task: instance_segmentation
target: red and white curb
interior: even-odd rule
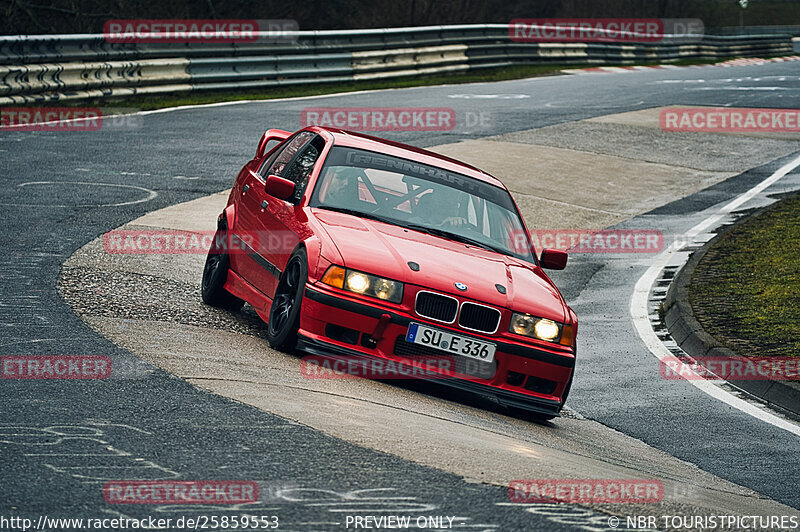
[[[800,60],[800,56],[796,55],[796,56],[779,57],[766,59],[762,58],[743,58],[735,59],[716,64],[715,66],[729,67],[732,66],[755,65],[780,62],[795,61]]]

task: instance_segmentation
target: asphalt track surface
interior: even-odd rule
[[[3,220],[0,343],[3,355],[108,355],[116,367],[144,367],[135,357],[89,329],[59,297],[56,285],[62,262],[88,241],[145,213],[229,188],[240,166],[252,157],[258,137],[267,127],[299,128],[300,109],[310,106],[375,107],[452,107],[460,118],[468,112],[484,112],[489,124],[446,132],[388,132],[381,135],[422,147],[543,127],[609,114],[674,104],[796,108],[800,87],[796,63],[726,68],[688,68],[599,75],[572,75],[495,83],[395,90],[301,100],[238,104],[147,114],[131,122],[131,127],[90,132],[0,132]],[[202,391],[158,369],[148,367],[146,378],[112,378],[107,381],[0,381],[0,452],[3,468],[0,498],[4,515],[80,517],[146,516],[157,512],[151,507],[119,507],[103,503],[100,487],[104,479],[140,478],[245,479],[261,482],[263,510],[249,513],[280,516],[281,530],[337,530],[347,512],[411,511],[418,514],[458,516],[464,530],[577,529],[590,521],[554,517],[570,507],[537,514],[510,504],[503,488],[465,482],[462,478],[336,439],[262,411]],[[626,288],[644,265],[585,255],[572,260],[566,271],[553,277],[581,319],[579,373],[568,404],[572,410],[784,504],[799,509],[797,437],[734,410],[683,383],[652,383],[655,361],[621,317],[626,317],[630,296]],[[786,156],[626,223],[680,232],[703,218],[703,210],[743,192],[791,158]],[[213,514],[209,508],[159,508],[163,516]],[[595,516],[597,529],[604,529],[603,518]]]

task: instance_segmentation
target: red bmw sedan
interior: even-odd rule
[[[559,416],[572,384],[576,353],[577,317],[542,268],[563,269],[568,259],[564,251],[544,249],[538,256],[513,198],[499,179],[469,165],[419,148],[343,130],[313,126],[292,133],[271,129],[262,136],[254,158],[243,167],[235,181],[204,268],[201,293],[206,304],[237,310],[249,302],[268,325],[268,339],[273,348],[336,357],[378,357],[440,374],[439,382],[495,397],[500,403],[545,419]],[[452,365],[430,364],[432,357],[447,356]]]

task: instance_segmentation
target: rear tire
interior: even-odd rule
[[[214,240],[207,256],[204,267],[201,288],[202,298],[205,303],[211,306],[237,311],[242,308],[244,301],[227,292],[224,288],[230,266],[230,258],[227,252],[216,247],[216,242],[227,241],[226,229],[220,228],[215,235]]]
[[[297,342],[297,332],[299,327],[300,313],[305,285],[308,278],[308,267],[307,254],[304,248],[299,248],[290,258],[278,284],[269,315],[267,338],[272,348],[289,353],[294,348]]]

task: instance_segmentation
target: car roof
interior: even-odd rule
[[[397,142],[347,130],[320,126],[312,126],[305,129],[321,133],[325,132],[332,136],[335,145],[367,150],[420,162],[465,175],[502,188],[506,189],[505,185],[497,178],[473,166],[434,152]]]

